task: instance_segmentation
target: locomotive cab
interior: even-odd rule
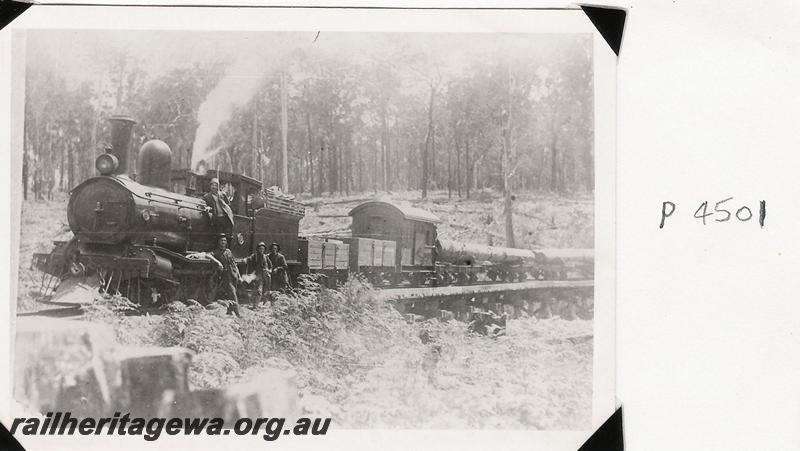
[[[261,190],[262,186],[261,182],[245,175],[215,170],[211,170],[201,173],[187,169],[176,169],[171,172],[170,184],[172,191],[194,197],[200,198],[204,194],[210,191],[210,182],[213,177],[220,180],[220,189],[228,194],[231,200],[231,209],[234,214],[233,239],[229,246],[235,257],[240,258],[245,257],[255,251],[255,244],[259,241],[253,238],[254,230],[254,223],[253,214],[256,208],[252,201],[253,196]]]

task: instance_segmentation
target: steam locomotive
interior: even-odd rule
[[[135,172],[129,163],[134,119],[124,116],[112,116],[111,121],[111,145],[94,162],[99,175],[85,180],[71,191],[68,206],[68,222],[74,236],[69,242],[58,242],[50,254],[34,254],[34,265],[57,281],[95,276],[102,291],[121,294],[141,304],[162,303],[177,299],[195,299],[203,303],[213,300],[215,266],[204,254],[214,248],[217,236],[201,196],[208,190],[211,178],[219,178],[222,188],[230,195],[234,219],[230,248],[239,261],[253,252],[258,242],[278,243],[288,261],[290,277],[295,280],[302,274],[316,274],[327,284],[333,286],[356,273],[368,278],[377,286],[426,286],[520,281],[530,279],[563,279],[592,277],[593,257],[591,250],[543,251],[493,247],[438,239],[437,232],[438,217],[421,209],[378,200],[363,203],[352,210],[352,234],[346,237],[301,237],[298,226],[305,213],[305,206],[292,198],[263,188],[261,182],[245,175],[213,170],[202,173],[188,169],[171,169],[172,155],[169,146],[161,140],[146,141],[139,150]]]

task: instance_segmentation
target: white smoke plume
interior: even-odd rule
[[[198,126],[193,144],[191,168],[195,169],[202,159],[208,162],[210,157],[221,150],[209,148],[222,123],[230,118],[235,108],[248,102],[255,94],[269,72],[279,68],[284,61],[288,49],[292,48],[288,43],[299,40],[310,41],[305,33],[276,33],[269,39],[252,39],[237,43],[235,52],[236,60],[228,68],[220,81],[209,94],[198,110]]]
[[[234,109],[250,100],[258,89],[262,81],[266,67],[266,58],[252,55],[248,57],[240,57],[230,66],[221,80],[209,94],[198,110],[198,126],[193,144],[191,168],[195,169],[201,160],[206,160],[219,149],[208,149],[221,124],[230,117]]]

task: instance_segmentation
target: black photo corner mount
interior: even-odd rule
[[[586,441],[577,451],[624,451],[623,429],[622,418],[622,407],[619,407]]]
[[[0,450],[7,451],[26,451],[24,447],[18,442],[4,425],[0,422]]]
[[[0,31],[4,28],[25,11],[33,4],[14,0],[0,0]]]
[[[581,8],[603,37],[617,56],[619,56],[627,13],[622,9],[606,7],[601,7],[581,5]]]

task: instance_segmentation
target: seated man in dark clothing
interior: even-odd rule
[[[272,265],[271,260],[267,257],[266,246],[265,242],[259,242],[257,246],[257,251],[245,259],[246,264],[248,269],[248,273],[255,272],[256,276],[257,297],[256,304],[263,304],[266,295],[268,298],[271,285],[271,275]]]
[[[241,317],[239,310],[238,299],[236,291],[237,284],[241,279],[235,260],[231,251],[227,247],[227,239],[224,234],[219,236],[217,248],[211,254],[218,264],[218,288],[215,294],[215,299],[221,299],[230,300],[233,304],[228,306],[228,313],[234,313],[236,316]]]
[[[230,200],[225,192],[219,189],[220,185],[219,179],[212,178],[210,184],[210,191],[203,196],[203,200],[206,202],[211,220],[216,232],[224,234],[231,238],[234,222],[233,213],[230,204]]]
[[[290,289],[291,286],[288,275],[288,266],[285,257],[280,252],[280,246],[276,243],[272,243],[270,246],[270,251],[267,256],[270,261],[272,268],[272,282],[273,284],[272,289]]]

